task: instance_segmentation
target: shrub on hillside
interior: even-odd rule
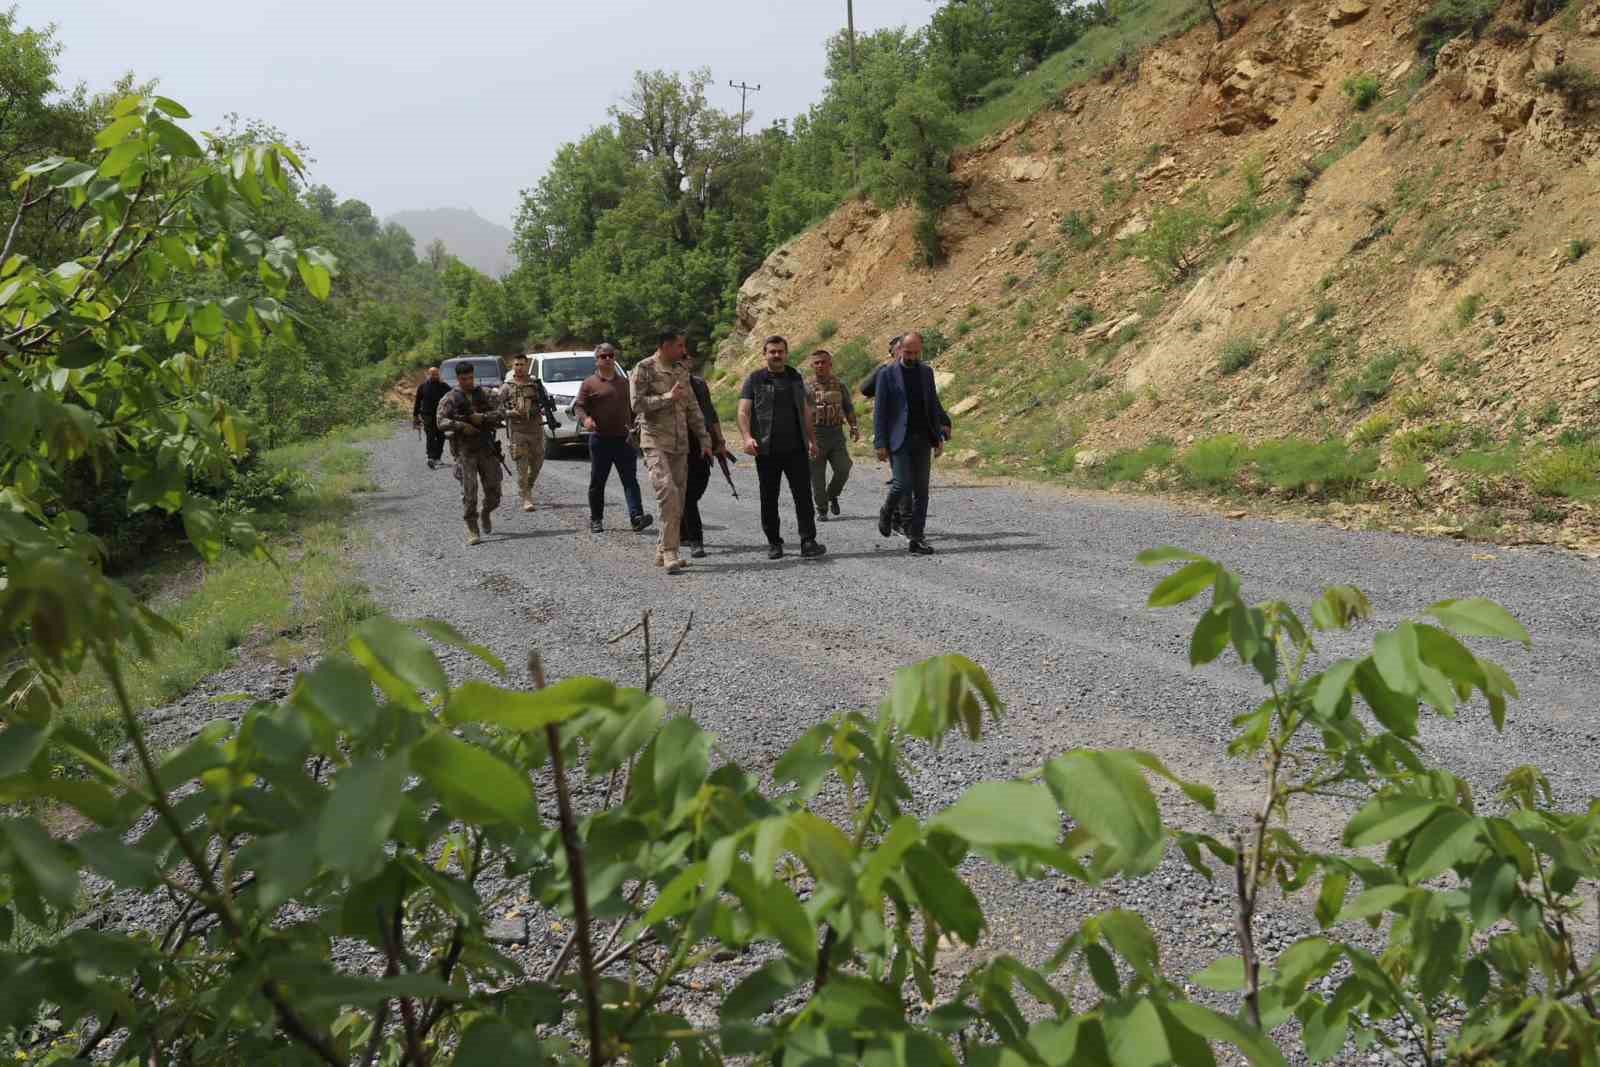
[[[1562,447],[1535,455],[1524,466],[1524,477],[1531,489],[1540,496],[1565,497],[1579,499],[1592,499],[1600,496],[1600,444],[1588,443]]]
[[[1418,21],[1416,25],[1418,51],[1431,62],[1441,48],[1450,40],[1463,34],[1469,34],[1476,39],[1490,23],[1499,4],[1499,0],[1436,0]]]
[[[1166,442],[1156,442],[1142,448],[1121,450],[1111,455],[1100,469],[1102,480],[1111,483],[1140,481],[1149,471],[1167,466],[1171,463],[1175,452],[1174,446]]]
[[[1394,376],[1403,360],[1404,354],[1396,349],[1374,356],[1353,376],[1344,380],[1340,385],[1339,394],[1341,400],[1357,409],[1368,406],[1386,397],[1392,389]]]
[[[1167,283],[1179,283],[1186,279],[1201,262],[1212,232],[1212,221],[1204,199],[1197,197],[1176,206],[1163,206],[1156,209],[1148,229],[1133,240],[1133,252],[1146,262],[1158,279]]]
[[[1381,92],[1379,80],[1372,74],[1363,73],[1346,79],[1341,88],[1343,93],[1351,102],[1356,111],[1367,111],[1377,100]]]
[[[839,380],[849,385],[853,389],[859,386],[877,368],[878,362],[868,348],[864,340],[856,338],[832,352],[835,374]]]
[[[1178,466],[1184,481],[1191,486],[1210,489],[1224,489],[1233,485],[1248,456],[1248,450],[1240,436],[1233,434],[1227,434],[1197,441],[1179,459]]]
[[[1562,63],[1538,75],[1536,80],[1539,86],[1559,94],[1570,111],[1586,111],[1600,102],[1600,75],[1586,67],[1570,63]]]
[[[1371,449],[1352,450],[1345,442],[1337,440],[1315,441],[1291,437],[1261,443],[1251,451],[1250,458],[1265,481],[1278,488],[1291,493],[1315,496],[1339,495],[1356,487],[1371,477],[1378,467],[1377,453]]]
[[[1225,343],[1219,358],[1219,368],[1224,375],[1233,374],[1250,366],[1260,354],[1263,346],[1259,340],[1251,337],[1232,338]]]
[[[1068,327],[1074,333],[1080,333],[1097,320],[1097,314],[1093,306],[1087,303],[1079,303],[1071,309],[1068,319]]]
[[[837,321],[830,319],[825,319],[818,324],[816,332],[819,341],[826,342],[836,335],[838,327]]]

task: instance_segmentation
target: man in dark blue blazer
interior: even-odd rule
[[[942,425],[948,422],[930,369],[921,360],[923,339],[916,331],[901,337],[897,361],[881,367],[876,376],[874,420],[876,448],[879,460],[889,460],[893,478],[887,498],[879,514],[879,534],[889,537],[893,518],[903,498],[910,496],[913,510],[906,530],[911,554],[932,555],[933,550],[924,537],[932,458],[943,453]]]

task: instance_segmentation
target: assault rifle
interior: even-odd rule
[[[537,386],[538,405],[542,413],[544,422],[553,435],[562,425],[557,417],[557,405],[554,399],[545,388],[543,382],[535,379]]]

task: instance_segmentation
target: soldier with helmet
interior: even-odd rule
[[[504,416],[498,400],[492,392],[476,385],[471,362],[462,362],[457,369],[457,386],[438,404],[437,424],[450,438],[455,459],[455,475],[461,483],[468,546],[480,543],[482,534],[492,532],[492,513],[501,501],[502,461],[494,434],[496,428],[504,423]],[[483,492],[481,511],[478,505],[478,488],[481,480]]]
[[[530,357],[524,354],[514,355],[512,375],[500,388],[499,400],[506,416],[507,435],[511,444],[512,461],[516,466],[519,498],[523,512],[535,510],[534,485],[544,464],[546,448],[543,419],[543,410],[547,403],[544,385],[537,377],[530,374]]]

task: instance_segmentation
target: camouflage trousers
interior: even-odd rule
[[[546,440],[543,430],[540,426],[531,433],[509,433],[512,457],[517,473],[519,500],[525,503],[532,501],[534,485],[542,469],[546,453]]]
[[[688,455],[684,452],[669,452],[654,448],[644,448],[645,463],[658,504],[658,519],[660,535],[658,549],[659,555],[669,560],[677,558],[680,542],[680,524],[684,508],[688,479]]]
[[[482,511],[492,511],[500,505],[502,494],[502,470],[495,454],[491,450],[460,448],[456,454],[455,477],[461,482],[464,519],[470,525],[476,526],[478,514],[478,492],[480,479],[483,487]]]

